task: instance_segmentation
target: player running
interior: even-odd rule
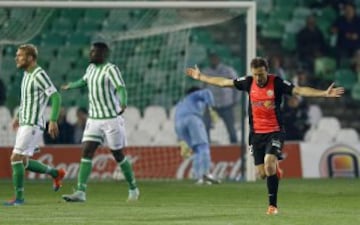
[[[232,80],[227,78],[208,76],[201,73],[197,67],[187,69],[186,74],[195,79],[210,84],[222,87],[234,87],[239,90],[248,92],[249,96],[249,103],[250,145],[252,145],[255,164],[257,170],[260,177],[267,180],[267,185],[269,200],[269,205],[266,213],[270,215],[278,214],[277,201],[279,178],[276,173],[277,171],[278,158],[281,154],[284,140],[285,131],[282,123],[280,107],[283,95],[297,95],[307,97],[340,97],[344,92],[344,87],[333,88],[334,84],[330,85],[327,90],[321,90],[308,87],[296,87],[291,83],[272,74],[268,74],[268,64],[265,59],[258,57],[252,60],[250,65],[252,76],[246,76]]]

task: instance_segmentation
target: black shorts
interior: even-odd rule
[[[282,132],[272,132],[274,133],[258,134],[253,133],[249,135],[249,140],[253,153],[255,164],[256,165],[264,164],[265,153],[266,154],[272,154],[278,157],[282,154],[282,149],[284,141],[285,134]]]

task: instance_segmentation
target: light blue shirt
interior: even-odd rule
[[[176,107],[175,116],[175,121],[178,121],[185,117],[185,116],[194,115],[201,117],[202,117],[204,113],[206,108],[210,106],[210,107],[214,106],[214,99],[213,95],[210,90],[206,89],[201,89],[199,90],[191,93],[184,97],[181,101],[177,103]]]

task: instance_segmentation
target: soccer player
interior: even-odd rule
[[[201,73],[197,67],[187,69],[186,74],[195,79],[210,84],[222,87],[233,87],[239,90],[248,92],[249,96],[249,101],[250,145],[252,145],[255,164],[260,177],[267,180],[267,185],[269,200],[269,204],[267,214],[274,215],[278,213],[277,204],[277,197],[279,178],[277,175],[277,170],[278,158],[282,151],[284,136],[285,135],[282,122],[280,108],[282,97],[284,95],[296,95],[308,97],[340,97],[344,92],[344,87],[333,88],[334,84],[330,85],[327,90],[321,90],[308,87],[297,87],[287,81],[268,73],[268,64],[265,59],[258,57],[252,60],[250,65],[252,76],[247,76],[235,79],[229,79],[221,77],[211,77]]]
[[[61,103],[61,98],[59,94],[46,73],[37,63],[38,52],[36,46],[29,44],[25,44],[20,46],[17,50],[15,59],[17,68],[24,70],[21,86],[21,100],[18,114],[13,121],[13,128],[17,130],[15,145],[11,157],[11,162],[13,182],[15,189],[15,197],[14,199],[4,203],[4,205],[9,206],[22,205],[24,202],[24,183],[25,169],[32,172],[49,174],[53,179],[53,187],[54,191],[58,191],[62,184],[62,180],[65,175],[65,170],[61,169],[58,170],[54,168],[31,159],[30,158],[38,148],[38,145],[41,140],[45,128],[44,111],[50,97],[52,106],[49,125],[48,132],[53,139],[59,134],[57,122]]]
[[[193,162],[193,171],[197,180],[197,184],[212,183],[219,183],[210,173],[211,159],[209,141],[203,118],[206,108],[214,106],[214,97],[210,90],[206,89],[201,89],[198,87],[193,87],[186,91],[186,96],[179,102],[177,104],[175,108],[175,128],[178,138],[181,142],[182,153],[187,153],[182,149],[186,149],[188,145],[194,153]]]
[[[90,51],[90,63],[83,77],[77,81],[62,86],[63,90],[72,89],[87,86],[89,93],[89,115],[82,140],[83,146],[83,150],[78,178],[77,190],[72,194],[62,196],[65,201],[70,202],[82,202],[86,201],[86,194],[87,182],[92,169],[92,159],[98,146],[103,142],[105,137],[114,157],[122,171],[129,186],[129,190],[128,201],[133,201],[138,199],[140,194],[135,179],[131,164],[123,153],[123,148],[127,145],[126,139],[124,121],[121,115],[124,111],[127,105],[127,92],[119,68],[115,65],[107,61],[110,52],[107,44],[101,42],[97,42],[92,44]]]

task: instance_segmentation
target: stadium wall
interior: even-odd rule
[[[360,144],[352,144],[354,145],[319,143],[290,142],[285,144],[284,151],[287,158],[280,163],[285,172],[284,178],[317,178],[340,177],[359,177]],[[157,147],[130,147],[126,149],[126,153],[133,164],[137,179],[186,179],[191,178],[191,158],[183,160],[179,154],[180,150],[176,147]],[[48,147],[42,148],[40,153],[35,154],[34,158],[58,168],[65,168],[68,172],[67,179],[76,179],[79,166],[79,160],[81,156],[81,150],[80,146],[58,146]],[[211,150],[213,164],[212,169],[213,174],[222,179],[237,180],[241,180],[241,167],[240,150],[238,146],[213,146]],[[113,160],[110,152],[104,148],[100,148],[94,158],[91,178],[96,180],[123,179],[123,176]],[[0,179],[11,179],[11,169],[9,161],[12,148],[0,148],[0,163],[3,167],[0,171]],[[45,179],[47,175],[40,175],[27,172],[27,179]]]

